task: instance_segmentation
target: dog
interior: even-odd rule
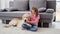
[[[22,24],[24,23],[28,25],[28,26],[32,26],[30,24],[26,23],[26,20],[30,20],[30,18],[29,14],[24,14],[22,17],[22,19],[15,18],[10,21],[9,24],[6,24],[5,27],[9,27],[17,25],[15,26],[18,27],[22,28]]]
[[[22,22],[19,24],[18,22],[17,27],[21,27],[22,24],[27,24],[25,25],[31,26],[31,24],[29,24],[25,21],[28,20],[30,20],[30,18],[29,14],[24,14],[22,17]],[[20,22],[20,21],[19,20],[19,22]]]

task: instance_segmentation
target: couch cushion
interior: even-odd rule
[[[53,14],[47,13],[40,13],[40,18],[43,19],[53,19]]]
[[[28,10],[28,0],[14,0],[14,8],[15,8],[19,10]]]
[[[40,13],[40,22],[51,23],[53,19],[53,14],[47,13]]]
[[[45,12],[46,10],[46,8],[42,7],[43,8],[39,8],[38,11],[41,12]]]
[[[53,13],[54,11],[54,9],[47,9],[46,12],[49,13]]]
[[[0,9],[0,12],[2,12],[2,9]]]
[[[13,12],[7,11],[9,12],[0,12],[0,17],[4,16],[5,17],[20,17],[24,14],[26,13],[30,13],[30,11],[17,11]]]
[[[46,7],[46,0],[29,0],[30,11],[32,7],[34,7],[38,8],[38,9],[42,7]]]

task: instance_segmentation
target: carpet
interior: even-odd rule
[[[34,32],[25,30],[21,30],[20,28],[14,27],[4,28],[1,24],[0,26],[0,34],[60,34],[60,29],[50,28],[38,28],[38,31]]]

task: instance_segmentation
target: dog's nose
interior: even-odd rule
[[[26,20],[25,21],[26,23]]]

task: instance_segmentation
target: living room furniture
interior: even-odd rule
[[[54,17],[55,7],[56,7],[55,4],[57,2],[53,2],[51,3],[46,0],[16,0],[8,2],[10,3],[9,7],[10,6],[9,8],[1,9],[0,10],[0,19],[2,19],[3,23],[7,23],[5,22],[9,23],[10,20],[14,18],[21,18],[22,15],[26,13],[30,13],[33,6],[34,7],[38,8],[38,10],[40,15],[39,26],[40,28],[40,26],[45,27],[49,27],[50,25],[50,23],[52,23],[54,19],[55,15]],[[55,5],[52,7],[50,6]],[[48,5],[48,3],[49,3],[49,4]],[[51,4],[53,5],[50,5]],[[53,9],[53,7],[54,7],[54,8]],[[41,26],[41,24],[42,24],[42,25]]]

